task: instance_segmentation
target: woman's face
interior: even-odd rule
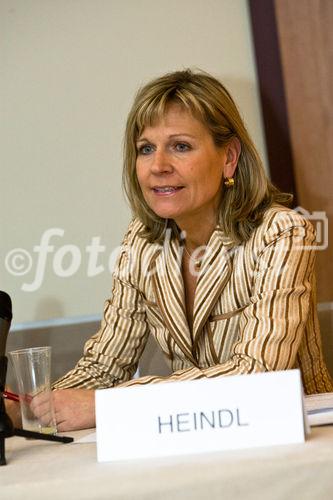
[[[145,127],[137,142],[137,151],[136,170],[138,179],[144,198],[151,209],[160,217],[174,219],[180,228],[184,228],[189,224],[204,222],[211,222],[216,223],[216,219],[223,176],[230,177],[234,174],[230,170],[228,148],[220,148],[216,147],[209,131],[204,125],[178,104],[172,103],[168,107],[164,117],[153,126]]]

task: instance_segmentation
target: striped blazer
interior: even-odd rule
[[[84,387],[89,388],[106,388],[121,384],[130,385],[231,375],[246,374],[299,367],[306,393],[333,391],[333,385],[323,359],[316,307],[314,264],[315,235],[312,225],[300,215],[287,208],[276,206],[267,210],[263,222],[253,233],[248,241],[238,246],[233,246],[220,227],[216,227],[209,241],[197,279],[193,313],[193,329],[189,329],[185,311],[184,287],[181,270],[182,244],[175,239],[166,239],[162,245],[149,243],[139,235],[143,226],[139,220],[132,221],[126,234],[113,277],[112,297],[106,302],[100,330],[85,344],[84,355],[73,370],[55,383],[54,388]],[[154,337],[171,365],[172,373],[169,377],[149,376],[131,380],[149,335]]]

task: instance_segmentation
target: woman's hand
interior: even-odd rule
[[[95,391],[86,389],[67,389],[65,390],[57,390],[53,391],[53,394],[55,413],[58,431],[65,431],[82,429],[95,427]]]
[[[52,393],[54,404],[55,414],[57,426],[57,430],[61,432],[95,427],[95,391],[86,389],[66,389],[64,390],[54,390]],[[45,402],[42,397],[36,396],[31,403],[31,408],[36,416],[41,419],[45,418]]]

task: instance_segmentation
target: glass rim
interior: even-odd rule
[[[11,355],[30,354],[38,353],[43,352],[51,351],[51,346],[35,346],[37,347],[23,348],[17,349],[8,353]]]

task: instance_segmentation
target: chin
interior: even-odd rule
[[[159,217],[163,219],[172,219],[172,220],[176,218],[178,216],[173,213],[174,212],[161,211],[157,211],[153,210],[155,214]]]
[[[164,219],[174,219],[182,215],[183,211],[179,210],[172,209],[165,207],[164,208],[159,206],[159,207],[153,205],[149,205],[151,210],[159,217],[160,217]]]

